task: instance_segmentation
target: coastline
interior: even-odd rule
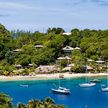
[[[0,76],[0,81],[17,81],[32,80],[47,80],[58,79],[59,77],[59,73],[55,73],[53,74],[39,74],[32,76],[27,75],[29,76]],[[61,74],[65,77],[63,78],[68,78],[66,79],[71,78],[86,77],[84,76],[91,77],[97,77],[101,76],[99,77],[104,76],[108,76],[108,73],[71,73],[73,74],[67,73],[60,73]]]

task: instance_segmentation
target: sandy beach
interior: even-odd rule
[[[60,74],[59,73],[54,73],[56,74],[39,74],[32,76],[0,76],[0,81],[13,81],[28,80],[47,80],[54,79],[58,79]],[[95,73],[97,74],[91,73],[85,73],[87,74],[83,73],[71,73],[73,74],[65,73],[61,73],[62,76],[63,74],[64,78],[75,78],[87,76],[88,77],[104,76],[108,76],[108,73]]]

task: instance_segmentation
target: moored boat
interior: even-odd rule
[[[82,83],[84,84],[79,84],[80,87],[91,87],[96,85],[96,83]]]
[[[70,89],[68,89],[63,87],[59,87],[56,89],[53,88],[52,91],[56,93],[63,94],[70,94]]]
[[[108,92],[108,87],[104,87],[106,88],[102,88],[103,93],[104,92]]]
[[[89,82],[98,83],[100,83],[102,81],[98,79],[93,79]]]

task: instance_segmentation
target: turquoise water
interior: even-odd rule
[[[69,95],[54,94],[51,90],[54,86],[58,85],[58,80],[51,80],[33,81],[18,81],[0,82],[0,92],[3,92],[9,94],[13,99],[13,103],[15,104],[19,102],[26,103],[27,103],[28,100],[36,98],[39,99],[44,99],[44,98],[49,96],[54,99],[57,104],[64,104],[69,108],[83,108],[87,105],[90,108],[108,108],[108,92],[102,92],[101,89],[103,87],[106,85],[106,78],[104,77],[100,77],[98,78],[102,80],[102,82],[93,87],[85,88],[83,88],[79,87],[79,83],[83,83],[85,80],[85,78],[80,78],[66,79],[62,79],[61,82],[61,86],[64,86],[70,89],[71,89],[71,94]],[[23,84],[28,85],[28,87],[24,87],[20,86]],[[91,79],[90,77],[89,80]]]

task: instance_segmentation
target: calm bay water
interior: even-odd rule
[[[66,95],[56,94],[52,93],[51,88],[53,88],[58,85],[58,80],[51,80],[33,81],[13,81],[5,82],[7,81],[1,82],[0,83],[0,92],[3,92],[9,94],[13,99],[13,103],[15,104],[19,102],[26,103],[27,103],[28,100],[36,98],[39,99],[43,99],[48,96],[54,99],[57,104],[64,104],[69,108],[83,108],[87,105],[90,108],[108,108],[108,92],[102,92],[101,89],[103,87],[106,85],[106,81],[107,81],[106,77],[97,77],[102,80],[102,82],[93,87],[85,88],[83,88],[79,87],[79,83],[81,83],[85,82],[85,78],[80,78],[66,79],[62,79],[61,82],[61,86],[67,87],[67,88],[71,89],[71,93],[70,95]],[[23,83],[24,85],[28,85],[28,87],[22,87]],[[89,78],[89,80],[91,79],[93,78]]]

